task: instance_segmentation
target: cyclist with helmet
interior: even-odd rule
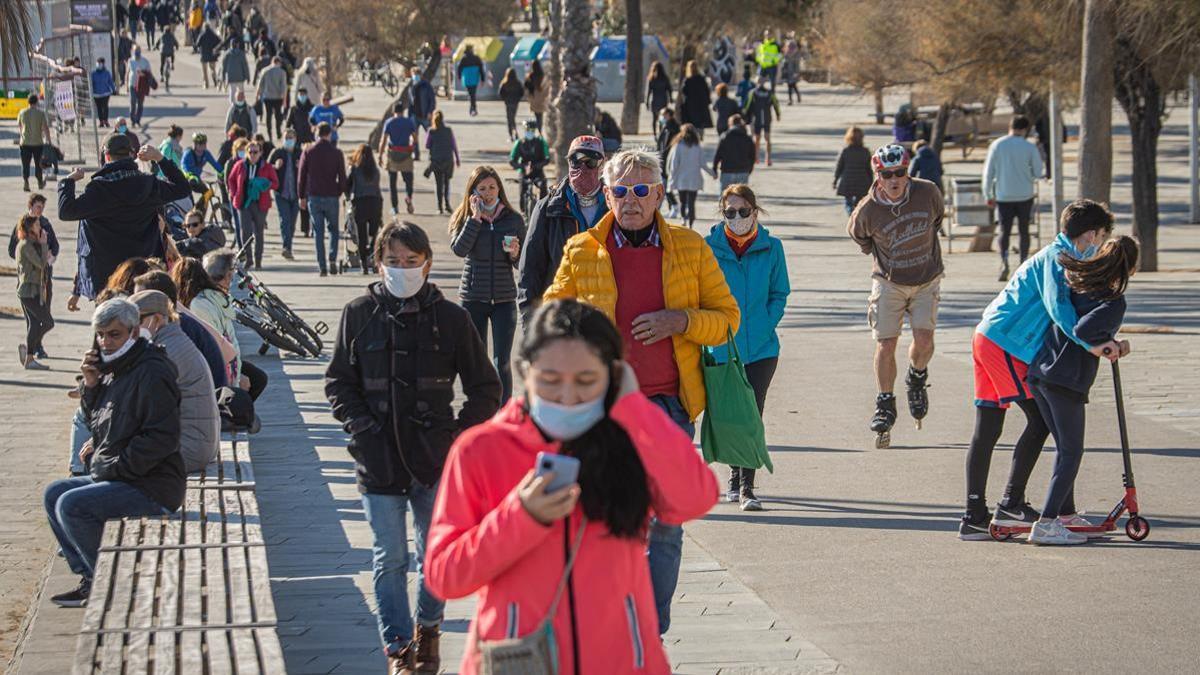
[[[536,119],[525,120],[523,136],[515,141],[509,154],[509,164],[522,173],[521,188],[521,204],[523,208],[527,202],[527,191],[535,184],[538,188],[538,200],[546,195],[547,189],[544,168],[550,161],[550,152],[545,138],[541,136]]]
[[[206,211],[208,202],[211,196],[210,189],[203,179],[203,173],[206,165],[213,167],[217,174],[218,181],[223,180],[223,169],[211,152],[207,148],[207,136],[203,133],[197,132],[192,135],[192,146],[184,151],[182,158],[182,170],[193,192],[203,195],[195,206],[203,215]]]
[[[893,390],[897,373],[895,354],[904,319],[907,314],[912,334],[906,383],[909,412],[919,427],[928,410],[927,368],[934,351],[934,335],[943,267],[938,236],[944,214],[944,205],[940,191],[932,182],[908,176],[909,155],[903,147],[891,143],[878,149],[871,160],[875,178],[866,198],[862,199],[850,215],[847,231],[864,253],[873,256],[873,286],[868,305],[868,318],[876,343],[874,363],[878,389],[875,412],[869,427],[877,434],[876,447],[887,447],[890,443],[890,431],[896,419],[896,405]]]

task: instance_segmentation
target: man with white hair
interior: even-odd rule
[[[700,347],[721,345],[738,330],[740,312],[711,249],[696,231],[666,223],[658,211],[665,194],[658,155],[649,149],[639,148],[617,152],[604,165],[604,192],[609,212],[592,228],[568,240],[554,281],[544,293],[544,301],[570,297],[594,305],[606,314],[622,333],[627,349],[627,362],[634,370],[642,392],[655,403],[690,437],[695,435],[694,421],[706,406]],[[653,520],[650,533],[649,560],[661,634],[669,628],[671,599],[677,582],[682,548],[682,526]]]
[[[78,588],[50,598],[61,607],[81,607],[87,603],[105,521],[134,516],[162,516],[176,511],[182,504],[187,483],[180,451],[180,394],[176,382],[176,369],[164,350],[140,336],[139,306],[121,297],[99,304],[91,321],[98,348],[87,352],[81,364],[80,403],[92,437],[80,456],[90,464],[90,475],[63,479],[50,484],[44,492],[44,504],[52,530],[71,570],[82,577]]]

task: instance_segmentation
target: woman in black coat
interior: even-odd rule
[[[657,135],[659,126],[658,121],[661,110],[672,103],[672,85],[665,68],[661,62],[655,61],[651,67],[647,82],[646,105],[648,110],[651,111],[654,122],[654,130]]]
[[[845,134],[845,145],[839,155],[835,169],[833,184],[837,194],[843,197],[846,211],[849,215],[861,199],[867,195],[874,180],[871,165],[871,151],[864,146],[864,134],[861,128],[852,125]]]
[[[678,117],[681,124],[690,123],[695,126],[702,139],[704,129],[713,128],[713,122],[710,111],[711,99],[711,94],[707,80],[699,71],[696,61],[688,61],[685,71],[686,77],[680,91],[678,110]]]

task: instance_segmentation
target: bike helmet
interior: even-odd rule
[[[207,136],[203,133],[197,132],[192,135],[191,139],[193,143],[207,143]]]
[[[536,119],[531,118],[524,121],[524,126],[525,130],[530,131],[534,131],[538,129],[538,123]]]
[[[897,144],[888,144],[877,149],[873,155],[872,160],[872,166],[876,171],[897,168],[907,167],[909,163],[909,156],[907,151],[901,146]]]

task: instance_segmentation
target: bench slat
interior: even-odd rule
[[[128,624],[137,627],[149,627],[153,625],[153,610],[157,596],[158,576],[161,554],[161,550],[142,550],[137,552],[129,551],[124,555],[140,555],[137,570],[137,586],[135,590],[133,610]],[[150,636],[147,632],[131,634],[127,648],[126,662],[129,673],[142,673],[146,671],[149,662]],[[161,541],[163,523],[161,518],[141,519],[143,534],[140,545],[158,545]]]
[[[204,632],[204,640],[208,650],[207,658],[208,672],[212,675],[224,675],[236,672],[233,666],[228,634],[227,630],[211,630]]]
[[[235,672],[239,675],[260,675],[260,664],[256,646],[254,631],[250,629],[232,629],[231,633],[235,663]]]

